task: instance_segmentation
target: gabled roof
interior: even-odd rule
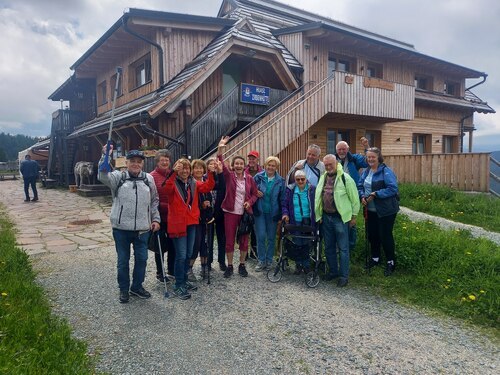
[[[142,9],[130,8],[125,11],[123,16],[118,19],[105,34],[101,36],[96,43],[89,48],[70,68],[70,69],[74,70],[90,56],[114,33],[130,18],[134,17],[151,19],[163,21],[172,21],[197,25],[203,24],[216,25],[221,28],[233,25],[235,22],[234,20],[212,17],[200,16],[167,12],[146,10]]]
[[[174,110],[179,102],[183,98],[189,96],[192,90],[188,91],[185,90],[196,78],[206,72],[217,57],[223,56],[229,50],[232,45],[240,43],[248,49],[253,48],[257,49],[261,48],[270,51],[275,51],[283,61],[284,65],[291,69],[302,70],[302,66],[295,58],[270,32],[266,27],[252,20],[244,18],[239,20],[231,27],[216,38],[189,64],[160,91],[159,95],[160,99],[163,103],[158,108],[152,108],[149,112],[152,117],[156,117],[160,109],[166,108],[170,101],[175,99],[176,104],[172,105],[168,111]],[[178,98],[181,90],[183,97]]]

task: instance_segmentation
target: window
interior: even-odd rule
[[[420,154],[429,153],[431,152],[430,148],[431,144],[431,135],[429,134],[413,134],[412,150],[412,154]]]
[[[241,80],[241,74],[240,67],[237,63],[233,62],[226,62],[223,66],[223,95],[224,95],[231,91],[235,86],[240,84]]]
[[[102,81],[97,87],[97,104],[99,105],[103,105],[107,103],[107,88],[106,81]]]
[[[458,151],[458,137],[456,136],[443,136],[443,153],[457,153]]]
[[[378,63],[371,62],[367,62],[366,76],[371,77],[383,79],[383,65]]]
[[[356,69],[355,60],[349,57],[338,56],[330,54],[328,61],[328,75],[332,74],[333,71],[337,71],[355,73]]]
[[[459,84],[455,82],[453,82],[445,81],[444,86],[444,93],[448,95],[455,96],[459,96]]]
[[[327,154],[335,154],[336,152],[336,146],[338,142],[343,141],[348,142],[346,143],[350,144],[350,130],[338,130],[328,129],[327,132]]]
[[[114,93],[116,86],[116,84],[117,74],[116,74],[112,76],[110,82],[110,89],[113,97],[114,97]],[[117,97],[123,95],[122,86],[123,79],[123,75],[121,75],[120,78],[118,86],[117,95]]]
[[[428,91],[432,91],[433,83],[432,77],[419,75],[415,75],[415,88]]]
[[[369,143],[370,147],[376,147],[381,148],[381,141],[380,143],[381,137],[381,131],[366,131],[364,136],[367,138]],[[362,149],[356,152],[360,153],[358,152],[364,152],[364,149]]]
[[[151,81],[151,58],[149,53],[130,65],[129,73],[130,81],[130,88],[136,88],[146,84]]]

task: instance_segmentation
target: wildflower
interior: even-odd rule
[[[2,292],[1,295],[4,297],[8,295],[6,292]]]
[[[466,299],[467,298],[463,297],[462,296],[461,301],[466,301]]]
[[[467,250],[466,255],[471,255],[472,253],[468,251]]]
[[[405,226],[403,226],[402,229],[406,230],[408,228]]]
[[[38,336],[41,337],[42,335],[42,333],[39,333]]]
[[[447,282],[451,282],[452,280],[453,279],[449,278],[448,277]]]
[[[419,227],[417,225],[416,230],[419,230]]]
[[[472,301],[476,300],[476,296],[471,294],[471,295],[468,296],[468,298]]]
[[[480,293],[483,294],[486,292],[484,290],[480,290]]]
[[[450,287],[447,285],[442,286],[445,288],[443,289],[447,289]]]

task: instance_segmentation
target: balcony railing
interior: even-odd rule
[[[331,89],[329,90],[328,105],[329,112],[391,119],[404,120],[411,120],[414,118],[415,98],[415,90],[414,86],[397,83],[376,78],[356,75],[350,73],[335,71],[334,78],[331,82]]]

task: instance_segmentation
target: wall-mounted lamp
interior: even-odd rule
[[[440,139],[436,139],[435,143],[440,143]]]
[[[304,47],[306,50],[310,49],[310,44],[306,43],[305,42]]]
[[[397,137],[396,142],[400,142],[401,140],[402,139],[398,138]]]
[[[255,50],[251,49],[245,52],[245,54],[246,56],[251,57],[255,56],[257,52]]]
[[[317,134],[313,134],[312,137],[313,139],[317,139],[318,135]]]

